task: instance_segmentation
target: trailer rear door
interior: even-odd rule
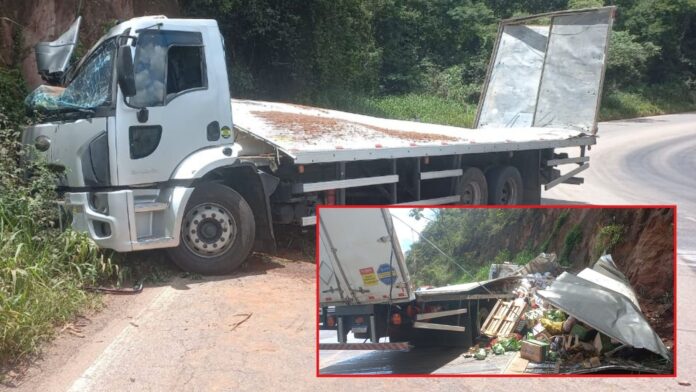
[[[347,305],[384,303],[409,301],[414,298],[410,285],[410,279],[388,209],[366,208],[360,209],[322,208],[319,217],[319,279],[320,301],[322,305],[349,304]]]
[[[501,22],[496,43],[489,66],[476,120],[476,128],[523,127],[547,127],[571,129],[595,134],[597,117],[605,71],[609,38],[615,7],[604,8],[558,12],[506,20]]]

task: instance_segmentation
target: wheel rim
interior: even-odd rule
[[[505,205],[514,203],[517,199],[517,193],[518,191],[515,183],[512,178],[508,178],[505,182],[501,190],[500,200],[500,204]]]
[[[478,183],[470,182],[465,184],[462,191],[461,198],[462,204],[481,204],[481,188]]]
[[[182,230],[185,245],[192,252],[199,256],[208,258],[215,257],[227,251],[234,242],[237,234],[236,222],[232,214],[225,208],[219,204],[211,203],[204,203],[191,208],[186,214],[183,221]]]

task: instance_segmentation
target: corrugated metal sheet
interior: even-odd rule
[[[660,355],[667,359],[671,359],[670,353],[664,345],[660,338],[651,327],[639,309],[628,296],[601,285],[566,272],[564,272],[545,290],[537,291],[537,295],[549,303],[608,336],[630,346],[638,348],[644,348]],[[619,284],[626,285],[618,280],[614,280]],[[630,287],[625,287],[624,290],[631,291]]]

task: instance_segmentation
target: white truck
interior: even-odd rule
[[[586,149],[596,143],[596,124],[614,7],[554,13],[502,21],[476,116],[475,129],[384,119],[292,104],[230,99],[224,42],[215,20],[171,19],[161,16],[137,17],[114,26],[72,67],[68,61],[76,44],[80,18],[56,41],[39,43],[36,48],[38,70],[50,86],[41,86],[26,99],[29,107],[42,115],[43,121],[26,129],[22,138],[60,174],[65,207],[72,213],[72,228],[86,232],[100,246],[122,252],[165,248],[181,268],[208,274],[226,273],[240,265],[251,251],[275,248],[273,224],[314,225],[316,204],[539,204],[542,185],[547,189],[561,183],[579,184],[583,180],[575,176],[590,165]],[[577,157],[554,149],[576,147]],[[557,166],[571,167],[562,176]]]
[[[470,346],[475,338],[480,335],[481,327],[498,299],[513,299],[513,290],[519,282],[520,276],[512,276],[484,281],[417,290],[414,286],[402,252],[389,209],[383,208],[321,208],[319,216],[319,284],[318,303],[320,311],[320,329],[337,331],[337,343],[320,343],[321,350],[344,349],[370,350],[403,349],[420,344]],[[350,332],[357,339],[369,339],[371,343],[357,343],[348,341]]]

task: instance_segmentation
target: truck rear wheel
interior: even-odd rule
[[[523,196],[523,186],[521,174],[514,166],[499,166],[491,168],[487,171],[486,176],[489,188],[489,203],[495,205],[506,205],[521,204]]]
[[[488,187],[485,175],[483,173],[480,169],[474,167],[465,168],[460,179],[459,192],[461,199],[461,204],[476,205],[487,204],[488,200]]]
[[[230,188],[220,184],[208,183],[200,186],[195,190],[187,204],[181,226],[180,243],[178,247],[169,249],[168,254],[177,265],[187,271],[209,275],[229,273],[241,265],[250,253],[254,242],[255,234],[255,222],[252,210],[249,205],[240,194]]]

